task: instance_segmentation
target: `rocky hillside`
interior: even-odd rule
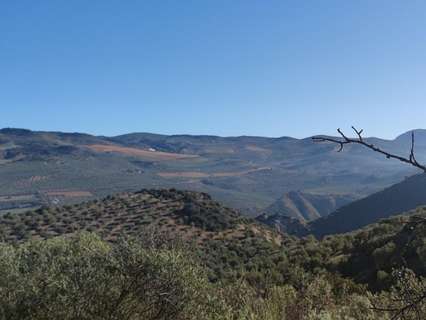
[[[302,222],[311,221],[326,216],[338,208],[355,200],[354,196],[348,195],[331,194],[327,195],[309,193],[298,191],[293,191],[285,194],[270,206],[265,209],[264,218],[273,217],[284,216],[297,219]]]
[[[298,201],[304,205],[297,207],[294,203],[296,202],[289,201],[289,196],[283,198],[272,207],[277,209],[256,217],[258,221],[268,225],[280,231],[299,236],[306,236],[312,234],[319,238],[329,235],[350,232],[392,216],[415,209],[417,207],[426,205],[426,174],[421,174],[407,178],[402,182],[366,197],[349,203],[341,207],[328,215],[309,221],[300,213],[300,208],[308,208],[308,213],[314,212],[312,203],[306,204],[306,196],[302,197],[304,201]],[[293,198],[301,199],[301,194],[293,194]],[[326,201],[329,204],[334,202]],[[323,196],[320,200],[324,200]]]

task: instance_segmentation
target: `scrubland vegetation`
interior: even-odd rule
[[[166,245],[121,239],[112,244],[104,241],[94,234],[82,233],[69,238],[59,237],[47,240],[30,241],[16,246],[4,244],[0,246],[0,303],[0,316],[4,319],[289,319],[390,319],[390,314],[376,310],[372,307],[394,305],[393,299],[400,296],[401,285],[410,280],[417,289],[426,285],[408,271],[390,291],[374,294],[348,280],[339,279],[329,274],[315,274],[300,268],[294,268],[291,272],[292,277],[287,284],[279,285],[270,279],[264,282],[260,288],[243,276],[238,280],[226,283],[209,281],[201,261],[181,245]],[[406,319],[418,319],[413,311]],[[426,312],[423,304],[421,311]]]
[[[301,239],[281,234],[218,204],[205,194],[172,190],[145,190],[134,194],[123,194],[73,206],[46,208],[24,214],[3,216],[1,221],[3,242],[0,247],[0,319],[292,319],[424,319],[426,283],[422,277],[426,276],[426,225],[420,222],[426,217],[426,210],[420,208],[416,212],[384,220],[355,232],[327,237],[320,241],[311,236]]]

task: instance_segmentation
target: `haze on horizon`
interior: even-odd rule
[[[36,130],[82,132],[109,136],[132,132],[150,132],[166,134],[206,134],[226,136],[250,135],[307,137],[317,134],[334,134],[337,127],[348,128],[352,125],[365,128],[365,135],[391,139],[408,130],[425,127],[426,75],[426,3],[422,1],[398,2],[364,0],[351,2],[333,0],[318,2],[284,1],[199,1],[182,2],[130,1],[48,1],[41,2],[25,1],[0,3],[0,127],[16,127]]]

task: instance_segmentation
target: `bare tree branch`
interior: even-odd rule
[[[393,305],[385,307],[378,307],[373,303],[373,309],[377,311],[388,312],[392,315],[391,320],[406,319],[411,319],[414,314],[417,320],[421,320],[421,309],[426,300],[426,288],[416,288],[403,279],[400,282],[402,289],[399,296],[393,301]],[[411,146],[408,158],[387,152],[376,146],[365,141],[362,136],[363,130],[358,130],[353,126],[351,126],[357,137],[358,138],[350,138],[346,136],[340,128],[337,131],[343,139],[339,139],[327,137],[313,137],[312,139],[317,142],[330,142],[339,145],[338,153],[342,151],[345,145],[350,144],[360,144],[373,151],[384,155],[388,159],[395,159],[420,169],[426,173],[426,166],[419,163],[415,156],[415,139],[414,132],[411,133]],[[410,221],[408,228],[413,231],[418,227],[426,222],[426,218],[419,217],[413,221]],[[414,240],[414,232],[413,234],[405,247],[407,247]]]
[[[408,164],[422,170],[422,171],[426,173],[426,165],[422,165],[416,160],[415,153],[415,139],[414,132],[411,133],[411,148],[410,153],[408,158],[387,152],[376,146],[372,144],[365,141],[362,136],[363,130],[357,130],[353,125],[352,128],[356,134],[358,138],[350,138],[344,134],[341,128],[337,129],[338,133],[341,135],[342,139],[339,139],[327,137],[313,137],[312,139],[317,142],[331,142],[339,145],[338,153],[342,151],[345,145],[350,144],[359,144],[364,146],[371,150],[384,155],[388,159],[395,159]]]
[[[394,271],[394,275],[397,274],[398,281],[397,282],[397,291],[390,292],[391,296],[387,299],[392,302],[386,306],[377,305],[376,301],[371,300],[373,310],[380,312],[388,312],[391,316],[391,320],[407,320],[411,319],[422,320],[422,314],[424,315],[426,296],[426,288],[421,282],[421,280],[417,280],[413,282],[415,275],[411,270],[406,269]]]

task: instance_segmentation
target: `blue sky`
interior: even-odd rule
[[[364,128],[367,134],[389,138],[410,129],[426,127],[426,2],[422,0],[294,1],[200,0],[184,1],[34,0],[0,1],[0,127],[19,127],[41,130],[75,131],[109,135],[139,131],[172,134],[180,133],[197,134],[282,136],[304,137],[320,133],[333,133],[337,127],[347,128],[353,124]]]

